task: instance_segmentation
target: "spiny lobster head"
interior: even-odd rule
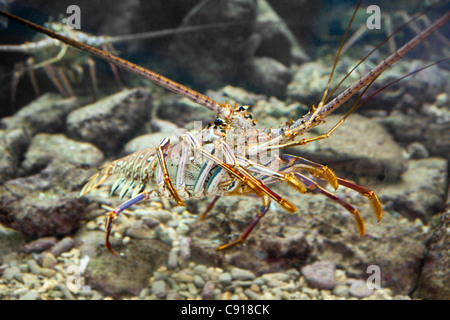
[[[253,116],[247,111],[250,106],[238,106],[236,103],[233,108],[227,101],[226,103],[221,105],[223,107],[218,117],[223,120],[232,127],[237,130],[241,130],[243,131],[254,128],[256,126],[257,120],[253,118]]]

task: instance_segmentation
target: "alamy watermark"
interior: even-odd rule
[[[374,29],[381,29],[381,10],[379,6],[375,5],[370,5],[369,7],[368,5],[366,12],[367,14],[371,14],[372,15],[367,18],[366,24],[367,28],[371,30]]]
[[[67,8],[66,13],[71,14],[68,18],[67,16],[66,24],[69,29],[75,29],[80,30],[81,28],[81,10],[79,6],[75,5],[71,5]]]
[[[371,275],[367,278],[366,283],[366,285],[368,289],[380,289],[381,287],[381,268],[377,265],[369,265],[367,268],[366,273]]]

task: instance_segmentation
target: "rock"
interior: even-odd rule
[[[84,166],[95,167],[99,165],[103,159],[103,153],[97,148],[90,143],[80,142],[68,138],[62,134],[53,134],[41,133],[43,134],[38,134],[34,137],[22,163],[21,168],[24,174],[32,174],[40,171],[54,161],[64,162],[66,164],[72,164],[78,167]]]
[[[5,280],[10,281],[14,279],[21,281],[23,276],[19,268],[14,266],[12,267],[6,268],[3,273],[3,278],[4,276]]]
[[[104,247],[104,233],[99,231],[88,231],[84,228],[73,237],[76,243],[81,243],[80,250],[81,256],[89,256],[90,260],[85,273],[86,280],[94,289],[99,291],[106,295],[118,298],[125,294],[132,294],[137,296],[148,283],[148,279],[161,265],[165,265],[170,247],[159,241],[155,240],[134,240],[130,242],[125,246],[118,240],[112,237],[111,242],[114,249],[121,256],[112,256]]]
[[[57,263],[57,261],[55,257],[52,253],[46,252],[42,254],[42,257],[39,257],[40,263],[43,268],[52,269],[54,268]]]
[[[215,295],[214,294],[215,287],[214,282],[210,281],[207,281],[201,293],[201,296],[203,300],[209,300],[214,299]]]
[[[39,293],[34,290],[30,290],[19,298],[19,300],[41,300]]]
[[[214,119],[214,115],[209,112],[205,112],[205,108],[185,98],[180,98],[177,96],[169,96],[162,99],[161,103],[157,111],[157,117],[163,119],[174,122],[181,129],[173,131],[174,136],[178,137],[185,132],[184,129],[188,130],[194,128],[195,124],[200,127],[208,123]],[[192,123],[199,120],[198,124]],[[168,137],[165,133],[164,136]]]
[[[283,20],[271,6],[267,0],[257,0],[257,13],[255,29],[255,34],[261,38],[259,45],[256,49],[256,56],[270,57],[273,58],[287,66],[289,66],[293,61],[300,63],[310,59],[298,42],[296,38]],[[286,2],[284,5],[288,5]]]
[[[201,85],[205,85],[209,88],[217,88],[226,83],[231,83],[239,74],[244,59],[241,57],[251,55],[248,42],[253,30],[256,19],[256,0],[218,0],[213,2],[200,2],[185,16],[180,28],[212,24],[219,22],[226,25],[219,28],[208,28],[208,32],[197,32],[175,35],[170,47],[170,53],[174,60],[184,67],[183,73],[190,74],[192,80]],[[204,50],[207,43],[209,50]]]
[[[16,177],[19,172],[20,163],[25,152],[30,142],[30,138],[28,133],[22,128],[18,128],[7,131],[0,130],[0,183],[3,183],[9,179]]]
[[[438,158],[426,158],[428,159],[410,160],[408,170],[402,176],[401,182],[391,185],[385,186],[378,195],[386,210],[391,210],[399,213],[411,220],[418,218],[425,223],[429,222],[434,214],[438,213],[444,205],[447,185],[446,177],[447,173],[447,160]]]
[[[66,237],[60,241],[51,249],[51,253],[56,257],[58,257],[61,253],[68,252],[74,247],[75,247],[75,243],[73,239],[70,237]]]
[[[335,287],[336,283],[335,278],[335,266],[334,262],[330,261],[320,261],[310,265],[304,266],[301,270],[304,277],[307,282],[311,287],[319,289],[331,290]]]
[[[366,282],[362,280],[353,280],[351,284],[349,290],[350,295],[351,295],[358,298],[363,298],[371,296],[373,294],[374,290],[367,287]]]
[[[167,264],[167,268],[171,270],[175,269],[178,265],[178,256],[179,250],[176,248],[172,248],[169,253],[168,261]]]
[[[336,285],[332,292],[333,292],[334,295],[341,297],[348,297],[349,293],[349,287],[345,285]]]
[[[193,278],[194,283],[197,288],[203,288],[205,284],[205,282],[202,277],[198,275],[194,275],[194,280]]]
[[[25,244],[23,249],[25,253],[30,254],[28,253],[37,252],[41,252],[49,249],[54,246],[57,242],[57,238],[53,237],[43,237],[38,239],[37,239],[26,244]]]
[[[150,93],[144,89],[136,88],[138,89],[125,90],[116,94],[103,99],[93,104],[82,107],[70,113],[67,119],[67,130],[69,137],[79,140],[90,142],[105,152],[111,153],[120,149],[125,141],[138,132],[145,121],[149,119],[152,107],[152,101]]]
[[[29,269],[32,274],[39,275],[50,278],[51,277],[53,277],[56,273],[56,271],[52,269],[42,268],[39,266],[35,260],[28,260],[27,263]]]
[[[167,292],[166,289],[166,284],[165,282],[161,280],[158,280],[153,282],[151,290],[152,294],[159,298],[163,298],[165,297]]]
[[[230,285],[232,282],[232,278],[230,274],[231,273],[225,272],[223,273],[221,273],[218,278],[219,283],[223,285],[224,286]]]
[[[255,279],[255,277],[254,273],[248,270],[237,268],[232,268],[231,271],[231,275],[233,280],[238,280],[242,281],[253,280]]]
[[[447,158],[450,153],[450,134],[448,129],[450,120],[450,114],[446,116],[440,115],[427,116],[420,113],[412,114],[406,114],[397,111],[392,113],[386,117],[378,119],[379,123],[383,125],[400,144],[405,147],[412,143],[419,143],[425,147],[430,156]]]
[[[0,223],[8,227],[21,232],[26,236],[32,238],[37,238],[45,236],[65,236],[77,228],[85,210],[86,202],[82,199],[77,198],[77,193],[49,190],[44,193],[38,191],[30,193],[27,197],[23,198],[8,191],[2,191],[0,198],[1,207],[0,210]],[[56,193],[61,192],[62,194]]]
[[[29,134],[33,136],[37,133],[43,132],[52,133],[64,131],[65,122],[67,115],[79,106],[76,98],[62,98],[59,94],[46,93],[22,108],[12,116],[4,118],[0,120],[0,126],[8,130],[20,128],[26,128]]]
[[[159,132],[164,134],[167,136],[169,136],[178,128],[173,122],[165,120],[157,119],[152,119],[150,122],[150,126],[152,130],[152,132]]]
[[[164,134],[166,133],[156,132],[157,133],[152,133],[141,135],[137,137],[134,138],[125,144],[124,149],[124,153],[126,154],[130,154],[134,152],[138,151],[142,149],[151,147],[155,147],[160,143],[162,139],[166,137],[170,137],[170,135]]]
[[[323,91],[326,87],[329,77],[330,69],[321,62],[306,62],[299,67],[295,72],[290,83],[287,88],[286,95],[293,100],[310,106],[314,104],[317,104],[323,94]],[[335,78],[340,77],[337,74]]]
[[[246,80],[251,90],[257,93],[263,93],[269,96],[274,96],[282,98],[285,96],[286,88],[292,77],[292,75],[288,67],[287,67],[273,58],[265,57],[255,57],[251,62],[247,63],[245,70]]]
[[[436,227],[433,235],[430,241],[429,248],[423,264],[422,271],[417,289],[413,292],[413,298],[431,300],[446,300],[450,299],[450,281],[448,275],[450,271],[450,253],[449,249],[450,237],[450,202],[448,200],[445,211],[441,214],[439,223]]]

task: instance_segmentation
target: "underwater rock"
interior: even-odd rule
[[[24,245],[23,250],[26,254],[34,252],[38,253],[49,249],[53,247],[58,241],[59,240],[55,237],[44,237],[37,239],[30,242]]]
[[[17,129],[5,130],[7,131],[0,130],[0,183],[3,183],[8,180],[12,178],[16,177],[19,172],[20,162],[30,142],[30,137],[28,133],[22,128],[15,128]]]
[[[96,147],[89,143],[76,141],[68,138],[62,134],[53,134],[41,133],[33,137],[31,144],[26,154],[21,166],[21,171],[25,174],[30,174],[38,172],[54,161],[70,164],[79,167],[86,166],[91,167],[95,167],[99,165],[103,159],[103,153]]]
[[[51,252],[55,258],[56,257],[57,257],[62,253],[70,251],[75,245],[74,241],[71,237],[67,236],[68,237],[65,237],[60,241],[53,247],[51,248]]]
[[[374,121],[370,119],[357,114],[355,114],[350,117],[327,139],[311,143],[295,148],[288,149],[287,153],[295,154],[328,166],[344,179],[352,177],[364,177],[373,178],[387,182],[397,181],[402,173],[406,170],[408,164],[403,154],[403,149],[396,143],[385,129]],[[342,117],[338,115],[332,115],[327,118],[327,122],[313,129],[314,136],[327,133]],[[304,135],[305,138],[310,135]]]
[[[294,61],[297,63],[301,63],[310,59],[302,48],[293,34],[281,17],[277,13],[266,0],[257,0],[257,14],[255,28],[255,34],[261,37],[260,43],[255,52],[256,56],[270,57],[273,58],[287,66],[288,66]],[[283,5],[286,6],[287,2]]]
[[[431,221],[432,216],[439,212],[444,207],[447,185],[446,176],[447,178],[447,160],[439,158],[426,158],[428,159],[410,160],[408,170],[401,176],[401,180],[397,183],[384,186],[382,190],[377,194],[386,211],[387,210],[399,213],[412,221],[418,217],[422,222],[427,223]]]
[[[248,85],[255,93],[263,93],[268,96],[274,96],[282,98],[285,96],[286,88],[290,81],[292,76],[289,68],[271,57],[256,57],[250,62],[246,64],[244,73],[246,74],[246,81],[248,81]]]
[[[30,135],[34,135],[40,132],[45,132],[49,133],[60,132],[64,130],[66,118],[69,113],[78,107],[78,103],[76,98],[64,98],[57,94],[46,93],[22,108],[12,116],[4,118],[0,120],[0,126],[9,130],[11,129],[22,128],[26,129]]]
[[[150,122],[150,126],[152,130],[152,132],[160,132],[166,134],[167,136],[173,133],[178,127],[171,121],[164,120],[160,119],[152,119]]]
[[[180,98],[176,96],[169,95],[162,99],[157,111],[157,118],[164,119],[170,121],[176,124],[178,127],[187,129],[188,130],[195,127],[194,121],[200,121],[200,129],[202,124],[204,125],[208,123],[214,119],[214,115],[212,113],[205,111],[205,108],[191,101],[186,98]]]
[[[450,201],[448,201],[446,210],[443,211],[438,224],[430,241],[429,249],[422,268],[422,272],[417,290],[413,294],[413,298],[435,300],[450,300],[450,279],[448,275],[450,274],[450,253],[449,249],[450,237]]]
[[[40,191],[29,193],[24,199],[3,189],[0,198],[1,207],[0,212],[0,223],[8,227],[19,231],[29,238],[37,238],[45,236],[63,236],[68,234],[77,228],[85,209],[85,203],[82,199],[78,199],[76,193],[72,192],[65,192],[53,190],[49,190],[44,193]]]
[[[448,129],[450,125],[450,113],[447,107],[443,107],[441,112],[434,115],[425,115],[421,113],[413,114],[406,114],[399,112],[393,112],[387,117],[376,120],[385,127],[402,146],[406,146],[412,143],[421,143],[426,149],[429,154],[434,157],[439,157],[448,158],[450,151],[450,130]]]
[[[180,28],[186,27],[222,23],[220,27],[211,27],[205,32],[186,33],[175,35],[170,47],[170,53],[174,60],[190,74],[193,81],[204,85],[208,88],[216,88],[232,82],[239,75],[245,55],[250,57],[252,53],[248,43],[253,30],[256,19],[256,0],[217,0],[215,1],[203,1],[199,3],[185,16]]]
[[[140,88],[123,91],[111,96],[105,98],[93,104],[88,105],[71,112],[67,118],[67,128],[68,136],[74,139],[90,142],[103,151],[110,153],[119,150],[124,142],[132,137],[150,117],[152,106],[152,100],[151,95],[147,90]]]
[[[139,150],[146,148],[152,147],[156,147],[161,140],[166,137],[170,137],[170,135],[164,134],[166,133],[157,132],[155,133],[151,133],[135,137],[124,145],[124,154],[130,154]],[[173,143],[173,141],[171,138],[171,142]]]
[[[331,261],[321,261],[308,265],[304,266],[301,270],[302,274],[309,285],[314,288],[320,289],[333,290],[336,284],[335,277],[335,268],[336,270],[335,264]]]
[[[373,289],[368,288],[366,281],[362,280],[355,280],[351,281],[349,280],[351,283],[349,290],[350,295],[351,295],[358,298],[363,298],[368,297],[372,295],[374,291]]]
[[[310,105],[314,104],[317,105],[328,82],[330,70],[327,66],[320,62],[307,62],[303,64],[294,72],[291,83],[287,87],[286,94],[289,99]],[[336,73],[335,78],[340,77]]]
[[[92,172],[88,169],[79,167],[72,163],[63,161],[58,161],[56,156],[43,170],[36,174],[7,181],[2,187],[0,199],[1,206],[0,213],[0,223],[6,226],[21,232],[26,236],[33,239],[45,236],[64,236],[76,229],[86,209],[87,204],[85,199],[78,198],[78,192],[87,178]]]
[[[97,231],[89,231],[83,227],[74,237],[75,241],[81,244],[79,248],[82,256],[88,255],[90,259],[86,272],[86,278],[91,286],[107,295],[118,298],[125,294],[139,295],[140,291],[148,285],[148,279],[158,267],[165,264],[167,260],[170,247],[160,241],[147,239],[143,240],[134,239],[128,243],[123,247],[124,257],[111,255],[104,247],[104,233]],[[121,252],[122,244],[111,238],[114,249],[118,252]]]

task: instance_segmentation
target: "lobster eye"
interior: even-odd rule
[[[223,124],[224,122],[222,119],[218,118],[214,121],[214,123],[217,127],[218,126]]]

